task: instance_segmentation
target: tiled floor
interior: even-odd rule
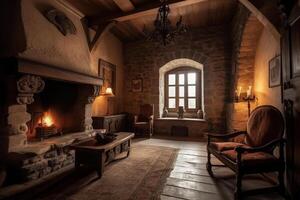
[[[204,142],[186,141],[181,141],[162,139],[150,139],[148,140],[138,140],[134,142],[137,144],[154,145],[171,147],[179,149],[179,153],[173,170],[170,175],[167,181],[161,196],[161,200],[176,200],[180,199],[197,200],[228,200],[233,199],[234,183],[235,181],[233,172],[227,168],[223,167],[214,168],[213,170],[216,178],[211,178],[206,170],[206,159],[207,161],[206,145]],[[250,189],[259,186],[268,186],[269,182],[262,180],[262,176],[259,175],[255,176],[246,176],[243,182],[243,189]],[[284,199],[276,193],[262,195],[243,198],[247,200],[279,200]],[[220,164],[216,159],[212,159],[214,164]]]

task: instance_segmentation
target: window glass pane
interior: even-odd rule
[[[196,86],[188,86],[188,97],[196,97]]]
[[[179,85],[184,85],[185,81],[185,77],[184,74],[179,74]]]
[[[168,79],[168,84],[171,85],[175,85],[176,83],[176,75],[174,74],[169,74]]]
[[[194,98],[189,98],[188,101],[188,108],[193,109],[197,108],[196,107],[196,99]]]
[[[188,84],[196,84],[196,73],[188,73]]]
[[[179,101],[179,106],[184,106],[182,107],[186,106],[184,104],[184,98],[180,98]]]
[[[176,108],[176,103],[175,98],[169,98],[169,105],[168,103],[169,107],[170,108]]]
[[[176,91],[175,86],[169,86],[169,97],[175,97],[176,93]]]
[[[185,93],[184,86],[179,86],[179,97],[184,97],[185,95]]]

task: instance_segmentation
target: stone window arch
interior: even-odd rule
[[[197,79],[198,83],[196,87],[197,89],[197,96],[194,98],[197,98],[197,107],[190,109],[188,109],[188,97],[186,97],[185,102],[185,107],[187,111],[187,116],[193,118],[197,117],[197,112],[199,108],[203,114],[205,109],[204,106],[204,81],[203,64],[202,64],[190,59],[183,58],[179,59],[175,59],[169,62],[162,66],[159,70],[159,113],[162,117],[164,108],[168,106],[168,87],[169,89],[168,76],[175,73],[178,78],[178,74],[184,74],[186,80],[188,73],[193,72],[197,73]],[[179,97],[177,94],[176,100],[176,108],[170,108],[171,118],[173,113],[174,116],[176,116],[176,113],[179,103]],[[186,81],[185,90],[189,87]],[[176,90],[181,86],[177,85]]]

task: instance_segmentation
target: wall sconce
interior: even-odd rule
[[[242,93],[242,87],[240,87],[236,90],[235,91],[235,101],[238,102],[247,102],[248,110],[248,116],[250,116],[251,110],[251,101],[253,101],[257,99],[253,93],[252,86],[248,86],[248,88],[246,92]]]
[[[108,87],[107,89],[106,87],[105,93],[100,96],[104,96],[107,97],[107,110],[106,115],[109,115],[109,108],[110,104],[109,106],[110,98],[115,96],[113,93],[112,88]]]

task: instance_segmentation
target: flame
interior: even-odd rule
[[[43,125],[47,126],[48,127],[52,126],[54,124],[53,120],[49,114],[47,113],[45,113],[43,119]]]

